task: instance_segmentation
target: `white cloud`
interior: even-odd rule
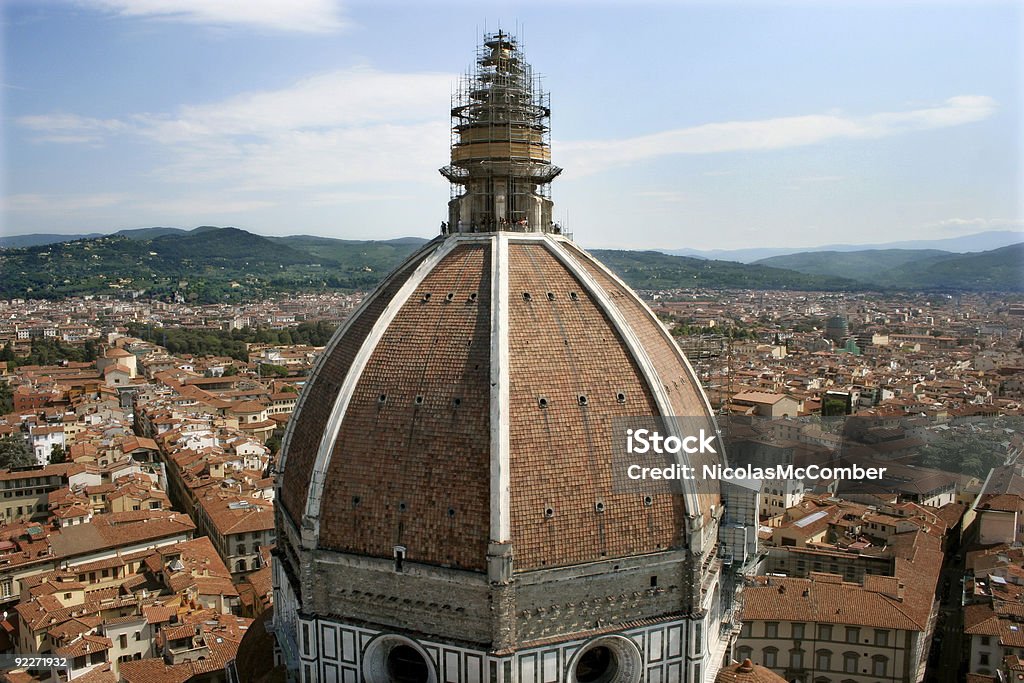
[[[309,206],[329,206],[383,201],[396,202],[413,199],[413,195],[397,193],[392,194],[371,192],[342,192],[325,192],[315,194],[309,197],[306,203]]]
[[[36,132],[34,139],[38,141],[68,143],[89,143],[98,141],[110,134],[119,132],[126,128],[124,123],[115,119],[100,119],[83,117],[72,114],[49,114],[20,117],[17,123],[26,128]]]
[[[197,24],[220,25],[243,25],[277,30],[316,33],[334,32],[346,26],[338,0],[77,0],[78,4],[129,17],[153,18]]]
[[[4,211],[58,214],[82,210],[104,208],[123,204],[129,199],[129,195],[118,193],[74,194],[23,193],[0,198],[0,206]]]
[[[655,191],[645,191],[637,192],[636,196],[660,202],[673,203],[678,203],[687,201],[688,199],[684,193],[677,191]]]
[[[962,232],[964,228],[970,228],[982,231],[993,230],[1011,230],[1024,231],[1024,221],[1017,219],[989,218],[965,218],[955,217],[934,222],[924,226],[929,229],[950,232]]]
[[[846,179],[846,176],[838,175],[821,175],[817,176],[803,176],[795,179],[799,182],[810,183],[825,183],[841,181]]]
[[[184,196],[169,199],[165,197],[155,200],[140,200],[133,202],[138,213],[144,212],[156,216],[179,216],[183,217],[200,216],[224,216],[269,208],[275,206],[277,202],[266,199],[231,199],[219,194],[203,194],[197,195],[189,193]]]
[[[322,130],[386,122],[404,122],[443,119],[449,105],[448,92],[456,77],[452,74],[436,73],[407,74],[382,72],[368,67],[358,67],[312,76],[284,89],[243,94],[218,103],[185,106],[171,116],[144,116],[139,119],[153,136],[165,142],[193,139],[200,136],[260,135],[293,130]]]
[[[139,215],[191,217],[196,216],[228,216],[233,214],[264,209],[275,206],[277,202],[262,198],[227,198],[222,194],[188,192],[176,197],[161,196],[157,198],[123,193],[71,194],[24,193],[9,196],[0,200],[0,209],[6,212],[28,214],[39,217],[63,217],[69,214],[114,208]]]
[[[109,134],[122,143],[129,134],[138,142],[156,145],[163,160],[153,175],[173,183],[220,182],[233,193],[293,188],[332,188],[349,183],[440,179],[435,170],[447,162],[449,91],[455,74],[429,73],[414,74],[388,73],[362,67],[316,75],[283,89],[239,95],[217,103],[184,106],[174,113],[137,115],[123,120],[95,120],[69,114],[23,117],[16,122],[33,133],[35,139],[56,142],[94,142]]]
[[[560,165],[564,165],[569,173],[580,176],[627,164],[668,155],[770,150],[810,145],[838,139],[875,139],[909,132],[955,126],[987,119],[995,111],[996,101],[987,96],[958,96],[949,99],[939,106],[902,112],[887,112],[861,117],[852,117],[839,114],[797,116],[753,121],[737,121],[707,124],[618,140],[606,140],[563,142],[558,144]]]

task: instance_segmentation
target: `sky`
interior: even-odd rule
[[[311,234],[350,239],[432,237],[447,214],[450,187],[436,170],[448,162],[451,89],[471,65],[482,33],[500,28],[516,33],[551,97],[553,162],[566,170],[551,186],[556,218],[586,247],[723,249],[858,244],[954,237],[989,230],[1024,230],[1022,107],[1024,3],[991,1],[649,2],[350,2],[343,0],[2,0],[2,36],[0,185],[2,234],[107,232],[148,226],[234,226],[265,235]]]

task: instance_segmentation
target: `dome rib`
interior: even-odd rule
[[[391,297],[431,250],[435,249],[441,241],[440,237],[425,244],[412,254],[369,295],[363,301],[333,335],[311,371],[306,387],[300,395],[293,415],[303,415],[303,429],[296,432],[297,419],[289,420],[280,448],[281,458],[278,464],[278,498],[282,503],[281,507],[297,529],[300,527],[309,491],[310,476],[316,450],[316,436],[321,433],[328,416],[325,404],[334,399],[337,388],[350,368],[351,361]]]
[[[553,237],[548,236],[545,241],[549,250],[563,266],[579,280],[594,298],[623,341],[628,351],[640,369],[651,390],[660,413],[672,433],[680,437],[686,436],[678,423],[672,403],[665,389],[665,384],[641,343],[621,312],[590,272]],[[687,513],[693,517],[701,514],[697,491],[693,480],[687,479],[680,482],[684,489]],[[680,453],[675,455],[675,461],[681,465],[689,464]]]
[[[681,351],[664,325],[638,295],[604,264],[569,240],[557,238],[571,254],[577,255],[581,265],[604,285],[605,291],[622,302],[620,310],[637,333],[644,348],[648,350],[655,365],[663,371],[658,373],[671,383],[672,391],[668,382],[662,384],[670,399],[674,415],[688,417],[700,414],[708,416],[709,425],[718,436],[718,444],[722,443],[721,434],[713,410],[687,357]],[[709,523],[714,506],[719,507],[720,498],[716,483],[710,477],[693,480],[705,529],[713,529]],[[727,456],[722,448],[717,455],[699,454],[691,455],[689,464],[699,468],[704,465],[727,464]],[[678,365],[684,369],[685,375],[677,380],[665,376]],[[713,542],[709,535],[705,542]]]
[[[510,412],[509,399],[510,360],[509,355],[509,241],[507,235],[500,233],[494,236],[492,243],[491,274],[492,297],[491,316],[490,420],[490,493],[491,497],[490,524],[490,539],[492,543],[509,543],[511,538]]]
[[[570,252],[586,255],[587,260],[579,262],[585,267],[584,263],[592,264],[601,273],[617,286],[624,295],[643,315],[653,323],[669,346],[674,352],[675,357],[682,363],[686,370],[690,381],[695,386],[700,386],[700,382],[687,357],[680,349],[663,323],[638,296],[635,291],[631,288],[602,262],[588,254],[574,243],[564,238],[559,238],[559,243],[565,245]],[[714,411],[707,397],[702,391],[698,393],[708,414],[713,415]]]
[[[460,239],[451,252],[437,263],[394,318],[360,373],[334,443],[323,484],[316,548],[370,557],[392,559],[396,547],[404,547],[406,561],[482,572],[489,541],[490,489],[490,456],[491,242],[479,239]],[[313,523],[308,525],[306,543],[312,542]]]
[[[310,521],[313,525],[312,548],[319,544],[319,516],[325,479],[339,431],[354,390],[371,356],[395,317],[423,281],[443,259],[455,249],[460,242],[450,239],[442,242],[421,262],[388,303],[361,346],[352,363],[339,390],[320,440],[312,470],[303,522],[304,527]]]

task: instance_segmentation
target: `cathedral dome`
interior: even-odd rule
[[[305,527],[314,547],[390,559],[400,547],[406,561],[484,571],[489,543],[510,543],[517,572],[656,552],[685,545],[688,520],[712,513],[719,500],[712,480],[691,496],[647,495],[613,485],[613,419],[651,415],[708,416],[708,405],[684,356],[649,308],[612,273],[563,235],[496,232],[442,236],[427,244],[387,278],[333,338],[312,375],[288,430],[281,467],[279,502],[295,527]]]
[[[695,427],[717,434],[713,415],[691,367],[659,320],[632,290],[554,224],[547,186],[562,170],[550,163],[547,100],[513,38],[500,32],[485,36],[474,71],[453,95],[451,160],[440,172],[455,186],[441,232],[391,273],[337,331],[317,361],[285,432],[276,481],[273,629],[285,667],[303,683],[628,683],[703,680],[716,671],[728,649],[735,582],[723,568],[732,564],[734,552],[718,533],[727,528],[737,549],[755,530],[724,517],[721,491],[715,478],[685,480],[678,491],[628,484],[621,455],[628,421],[661,418],[669,437],[696,436]],[[720,465],[720,453],[708,452],[676,456],[675,466]]]

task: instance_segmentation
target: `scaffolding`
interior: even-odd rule
[[[560,168],[551,164],[550,141],[550,97],[542,88],[540,78],[524,60],[516,39],[501,31],[486,36],[477,50],[475,68],[462,77],[452,97],[451,163],[439,170],[450,182],[452,190],[449,206],[449,231],[488,232],[498,230],[538,232],[559,231],[551,219],[550,182],[562,172]]]

